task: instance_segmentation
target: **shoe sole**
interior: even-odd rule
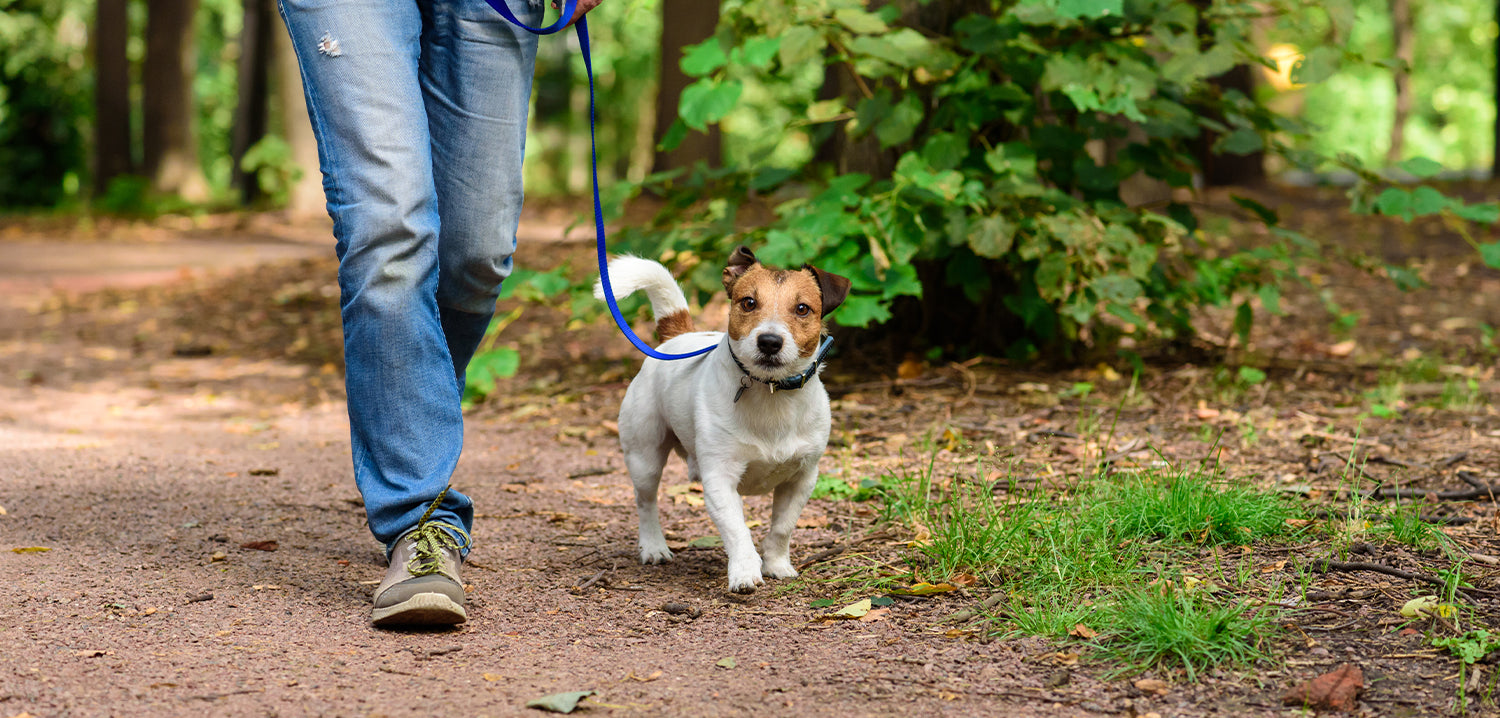
[[[389,607],[373,609],[372,624],[377,627],[412,626],[444,626],[466,622],[467,618],[465,608],[447,596],[439,593],[419,593],[403,602]]]

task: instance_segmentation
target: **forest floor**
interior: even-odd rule
[[[521,371],[469,412],[465,453],[452,482],[476,500],[475,548],[465,569],[471,620],[455,630],[398,633],[369,627],[369,598],[384,569],[350,476],[335,268],[325,227],[252,216],[90,226],[24,221],[0,226],[0,569],[9,587],[0,608],[0,716],[529,714],[530,699],[565,691],[594,691],[578,708],[584,715],[1296,715],[1281,699],[1292,686],[1350,663],[1363,671],[1357,715],[1496,714],[1494,655],[1465,666],[1432,641],[1500,625],[1500,517],[1486,488],[1500,483],[1500,417],[1488,327],[1500,326],[1500,279],[1437,228],[1358,221],[1303,195],[1297,209],[1300,226],[1360,239],[1416,269],[1431,287],[1404,294],[1365,274],[1332,271],[1311,280],[1365,320],[1335,332],[1312,292],[1287,293],[1284,315],[1259,323],[1248,346],[1196,364],[1152,362],[1135,378],[1126,365],[1055,369],[987,358],[962,362],[835,355],[823,377],[833,398],[834,438],[821,467],[829,487],[806,509],[792,543],[804,575],[741,597],[725,592],[725,563],[699,496],[679,462],[669,465],[662,519],[679,559],[657,567],[637,564],[633,502],[614,433],[619,401],[639,359],[602,323],[568,329],[565,311],[530,304],[500,340],[522,352]],[[1255,643],[1263,658],[1189,674],[1164,662],[1119,675],[1108,640],[1082,623],[1049,636],[1017,628],[1038,611],[1003,565],[988,573],[939,573],[923,550],[943,528],[896,520],[889,504],[855,487],[893,487],[916,476],[951,497],[971,483],[1014,503],[1078,500],[1083,479],[1195,468],[1288,500],[1300,511],[1285,533],[1249,544],[1150,544],[1138,570],[1160,592],[1207,583],[1250,613],[1277,608]],[[592,245],[563,238],[562,222],[540,212],[526,217],[518,264],[542,268],[565,262],[586,273]],[[1403,515],[1376,488],[1417,488],[1418,539],[1388,529]],[[1404,604],[1428,593],[1455,607],[1435,617],[1402,617]],[[1202,316],[1206,346],[1228,346],[1229,310]],[[835,620],[828,615],[868,597],[859,619]],[[747,501],[750,518],[765,520],[766,501]],[[699,326],[724,321],[710,304]]]

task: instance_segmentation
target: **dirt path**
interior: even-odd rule
[[[590,711],[652,715],[954,715],[1088,712],[1085,708],[1055,708],[1040,686],[1048,671],[1023,667],[1018,646],[948,637],[928,622],[812,624],[806,598],[778,597],[774,586],[742,599],[723,591],[723,557],[715,550],[688,550],[671,566],[643,568],[631,560],[634,518],[611,439],[559,443],[557,428],[490,417],[472,421],[456,482],[474,497],[481,512],[466,580],[472,590],[469,624],[448,633],[392,633],[368,626],[369,594],[384,571],[348,474],[347,420],[340,400],[293,401],[289,387],[319,373],[291,360],[192,355],[165,326],[133,353],[111,340],[110,327],[139,331],[140,316],[110,311],[25,312],[14,308],[43,299],[13,284],[0,346],[0,508],[0,570],[9,587],[0,608],[0,715],[521,715],[527,700],[559,691],[597,690]],[[668,526],[679,539],[708,535],[700,508],[669,509]],[[955,609],[924,604],[897,606],[893,615],[918,619]],[[697,619],[664,613],[661,605],[692,605]],[[243,548],[247,542],[276,542],[274,552]],[[588,591],[571,590],[603,571]],[[804,543],[833,535],[809,530]]]
[[[1142,690],[1037,638],[992,640],[985,625],[948,620],[990,596],[975,590],[896,603],[876,621],[823,622],[813,599],[848,599],[837,579],[849,564],[818,566],[815,581],[779,582],[744,598],[725,593],[723,552],[686,544],[714,533],[675,461],[668,469],[664,524],[680,558],[667,566],[641,567],[633,559],[635,515],[610,424],[635,360],[607,328],[560,336],[561,313],[532,309],[506,333],[530,359],[500,397],[470,414],[466,451],[453,481],[474,497],[480,514],[469,568],[470,622],[457,630],[428,633],[377,632],[368,625],[369,595],[384,571],[350,477],[331,260],[278,261],[237,275],[172,269],[172,284],[77,293],[42,291],[49,283],[0,286],[0,574],[10,580],[0,607],[0,716],[187,715],[540,715],[524,702],[554,692],[595,690],[584,714],[703,715],[1284,715],[1278,699],[1288,685],[1351,659],[1367,671],[1366,715],[1431,715],[1452,705],[1454,668],[1390,619],[1411,588],[1378,576],[1328,575],[1306,587],[1328,608],[1290,623],[1276,651],[1286,662],[1244,671],[1215,671],[1199,684],[1172,679],[1164,696]],[[821,468],[831,476],[874,475],[908,461],[920,436],[947,427],[1038,475],[1066,472],[1100,453],[1123,452],[1117,461],[1198,460],[1211,451],[1232,473],[1313,495],[1335,496],[1346,437],[1361,437],[1360,460],[1381,454],[1422,470],[1371,463],[1363,471],[1434,489],[1461,488],[1455,466],[1493,479],[1500,471],[1500,421],[1491,402],[1456,411],[1411,411],[1412,421],[1369,421],[1348,405],[1375,372],[1324,367],[1283,372],[1274,379],[1288,404],[1268,402],[1266,388],[1222,387],[1208,369],[1187,366],[1154,371],[1111,425],[1112,444],[1090,438],[1117,408],[1113,401],[1089,403],[1058,389],[1086,381],[1124,393],[1129,380],[1096,369],[1045,375],[997,366],[928,366],[900,381],[847,356],[834,372],[836,440]],[[875,517],[849,502],[813,501],[792,541],[797,562],[870,530]],[[1457,537],[1476,550],[1500,554],[1500,518],[1484,503],[1460,508],[1473,521]],[[532,243],[525,264],[587,259],[587,246]],[[900,567],[900,541],[862,544],[848,561]],[[1287,322],[1281,341],[1321,351],[1316,327]],[[1470,564],[1474,585],[1500,596],[1499,570]],[[1368,341],[1398,347],[1413,339],[1381,328]],[[1396,547],[1383,560],[1430,563]],[[1251,557],[1273,572],[1286,554]],[[751,501],[752,518],[765,519],[765,503]]]

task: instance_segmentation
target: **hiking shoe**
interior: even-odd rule
[[[463,530],[444,522],[424,522],[399,539],[390,556],[390,564],[384,579],[374,593],[373,625],[377,627],[406,627],[447,626],[465,622],[467,618],[464,606],[465,594],[459,571],[462,561],[462,549],[469,544],[469,536]]]

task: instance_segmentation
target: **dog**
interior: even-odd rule
[[[673,559],[659,522],[658,497],[661,474],[670,452],[684,457],[691,481],[702,482],[705,506],[721,536],[728,561],[728,588],[734,593],[750,593],[767,578],[790,578],[799,575],[789,558],[790,534],[816,483],[818,463],[826,449],[831,427],[829,399],[818,375],[830,340],[823,341],[824,318],[848,297],[850,280],[806,265],[801,270],[778,270],[762,266],[748,248],[736,248],[721,275],[730,303],[728,332],[695,332],[685,296],[668,270],[657,262],[630,256],[615,257],[607,264],[616,300],[643,289],[650,301],[662,352],[684,353],[716,343],[712,352],[686,359],[667,361],[648,358],[629,386],[619,412],[619,433],[624,459],[634,487],[639,521],[639,547],[642,564],[656,564]],[[741,496],[773,493],[771,521],[759,555],[745,521]],[[595,286],[596,297],[603,299],[602,283]]]

